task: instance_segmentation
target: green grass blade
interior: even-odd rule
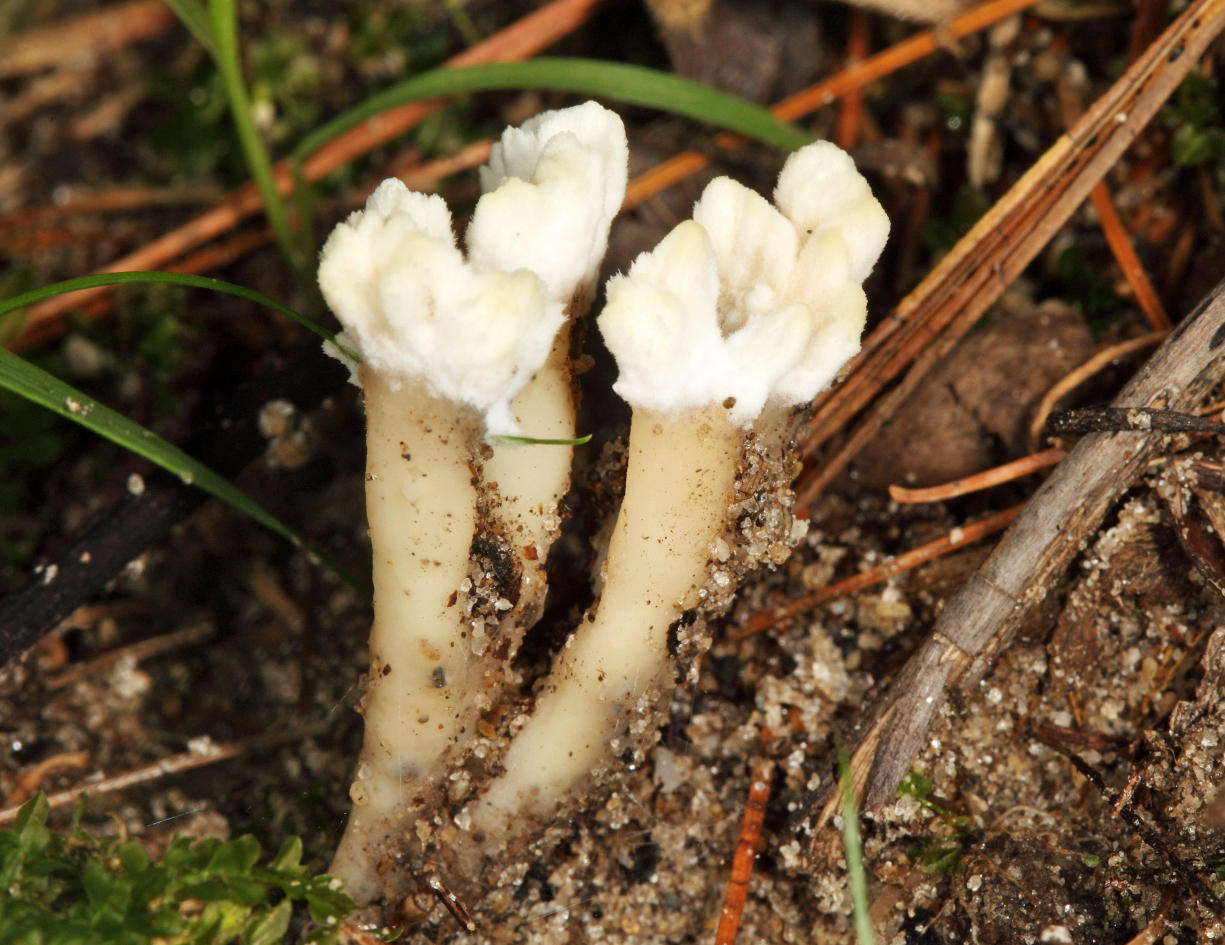
[[[851,894],[857,945],[876,945],[876,939],[869,912],[870,908],[858,818],[858,813],[846,749],[838,748],[839,786],[843,824],[844,848]]]
[[[199,0],[164,0],[197,41],[208,51],[211,57],[216,58],[217,50],[207,12]]]
[[[303,548],[318,558],[350,585],[365,592],[367,588],[323,554],[311,548],[304,539],[227,480],[179,449],[133,421],[101,404],[13,353],[0,347],[0,386],[79,424],[179,477],[183,482],[197,486],[299,547]]]
[[[32,290],[0,302],[0,319],[12,312],[48,298],[75,291],[109,285],[163,283],[206,289],[236,296],[266,307],[290,318],[321,338],[336,344],[336,336],[315,322],[268,296],[243,286],[208,277],[189,274],[159,271],[133,271],[129,272],[102,273],[66,280]],[[339,350],[354,360],[359,360],[356,355],[338,343]]]
[[[287,260],[298,275],[305,274],[308,259],[314,254],[299,246],[290,227],[286,206],[277,187],[269,155],[254,123],[249,97],[243,80],[238,48],[235,0],[209,0],[209,12],[216,49],[215,58],[245,159],[264,205],[265,213]]]
[[[508,442],[529,445],[550,445],[571,446],[586,445],[592,438],[592,434],[588,434],[574,438],[543,438],[524,435],[508,435],[496,435],[495,439]]]
[[[667,73],[638,66],[576,58],[537,58],[529,61],[432,70],[405,81],[375,95],[332,120],[305,138],[293,152],[294,160],[300,162],[333,138],[390,108],[428,98],[481,91],[532,88],[571,92],[645,106],[703,121],[786,150],[793,150],[811,142],[811,136],[793,125],[775,118],[769,111],[743,99]]]

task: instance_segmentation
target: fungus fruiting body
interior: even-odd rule
[[[612,113],[591,103],[539,116],[495,145],[482,177],[485,190],[466,234],[467,256],[457,246],[443,199],[410,192],[397,180],[384,181],[360,210],[334,230],[322,252],[318,278],[325,297],[345,328],[341,341],[361,357],[354,377],[363,389],[367,421],[367,501],[373,557],[375,616],[370,638],[371,674],[362,705],[367,731],[351,794],[355,806],[332,868],[361,899],[383,892],[375,867],[401,833],[438,803],[439,776],[492,697],[523,630],[517,619],[543,595],[542,574],[534,564],[523,588],[524,560],[543,562],[556,529],[556,505],[567,488],[571,455],[565,447],[503,445],[498,436],[573,437],[574,405],[569,374],[567,321],[590,292],[626,178],[626,145],[621,121]],[[477,546],[509,562],[489,588],[472,552]]]
[[[492,833],[517,810],[548,817],[570,785],[607,761],[609,740],[645,697],[654,706],[670,688],[667,633],[693,607],[717,560],[716,543],[736,536],[728,513],[737,501],[738,466],[748,438],[760,449],[781,449],[772,415],[811,400],[857,350],[866,315],[866,300],[861,285],[883,247],[889,225],[883,211],[844,151],[821,141],[794,154],[782,169],[774,205],[727,177],[711,181],[695,207],[693,220],[681,223],[651,252],[639,256],[627,274],[610,279],[598,325],[621,373],[613,388],[633,407],[625,494],[608,549],[601,597],[592,614],[574,630],[528,720],[505,754],[505,772],[472,807],[473,822]]]
[[[333,867],[357,897],[395,906],[418,874],[442,870],[454,889],[512,853],[533,828],[572,805],[579,789],[616,770],[618,755],[649,749],[669,693],[710,641],[706,621],[726,609],[742,572],[760,562],[780,563],[800,530],[791,513],[789,436],[795,408],[811,400],[857,350],[867,310],[862,284],[885,243],[889,222],[846,154],[821,142],[793,154],[780,175],[773,203],[725,177],[711,182],[688,220],[608,283],[598,325],[620,371],[614,390],[632,406],[624,495],[603,556],[596,601],[533,687],[510,666],[523,633],[541,612],[547,551],[559,528],[558,505],[570,482],[570,447],[511,444],[499,434],[567,439],[575,434],[570,327],[590,304],[611,221],[625,192],[627,154],[623,128],[614,115],[590,103],[537,117],[495,144],[461,253],[444,203],[388,181],[327,241],[319,281],[361,362],[355,373],[365,395],[368,430],[367,498],[374,563],[375,608],[364,744],[353,789],[354,811]]]

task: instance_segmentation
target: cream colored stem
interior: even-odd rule
[[[495,443],[493,455],[484,465],[484,480],[497,486],[501,501],[499,517],[508,528],[518,552],[531,545],[541,568],[559,526],[557,506],[569,487],[573,447],[551,444]],[[570,323],[559,331],[547,360],[512,404],[521,430],[532,438],[571,439],[575,436],[575,412],[569,356]]]
[[[474,412],[428,395],[421,386],[408,383],[393,392],[382,377],[362,368],[367,420],[367,510],[373,555],[374,621],[370,637],[371,679],[363,704],[366,728],[357,777],[350,792],[356,805],[331,870],[349,882],[349,892],[361,899],[374,888],[371,872],[379,857],[370,846],[414,792],[414,783],[428,778],[449,744],[461,736],[470,707],[470,652],[462,596],[457,593],[468,572],[470,547],[476,526],[477,495],[471,466],[480,420]]]
[[[744,432],[727,421],[724,409],[714,407],[698,412],[665,415],[635,408],[630,434],[626,492],[609,547],[603,591],[592,622],[583,622],[558,658],[549,687],[538,698],[534,714],[514,740],[505,758],[506,771],[471,810],[473,826],[494,833],[520,810],[547,817],[573,783],[603,763],[620,713],[656,685],[669,686],[667,636],[669,628],[695,600],[695,591],[707,581],[711,546],[724,532]]]

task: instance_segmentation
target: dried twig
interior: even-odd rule
[[[51,810],[74,804],[80,796],[91,797],[119,791],[236,757],[247,752],[269,748],[292,741],[305,739],[319,734],[330,727],[330,723],[317,722],[295,729],[266,734],[238,741],[216,743],[206,738],[201,739],[192,750],[164,758],[154,763],[49,795],[47,799]],[[0,827],[9,826],[15,819],[21,806],[13,806],[0,810]]]
[[[1093,375],[1130,354],[1155,346],[1165,337],[1165,333],[1152,332],[1103,349],[1063,377],[1050,388],[1036,407],[1028,431],[1030,450],[1036,450],[1051,412],[1060,399]]]
[[[943,501],[999,485],[1033,473],[1056,464],[1067,454],[1062,449],[1050,449],[1034,453],[975,474],[930,487],[912,488],[891,484],[888,488],[890,497],[893,501],[904,504],[913,504]]]
[[[207,493],[183,483],[177,476],[158,470],[144,477],[142,490],[128,492],[45,565],[44,574],[53,567],[57,579],[48,584],[37,573],[0,600],[0,667],[33,644],[46,632],[100,591],[132,560],[166,534],[173,525],[208,499]],[[256,424],[262,404],[275,397],[286,398],[303,410],[313,409],[324,397],[343,387],[346,371],[339,363],[324,356],[314,340],[267,364],[248,381],[229,391],[198,411],[194,434],[186,446],[189,452],[223,475],[234,476],[268,445]]]
[[[890,802],[919,749],[927,743],[929,729],[950,691],[970,688],[988,670],[997,654],[1009,645],[1023,618],[1049,593],[1122,490],[1128,486],[1161,442],[1162,434],[1125,432],[1089,435],[1080,441],[1039,489],[994,552],[957,594],[950,598],[930,634],[872,706],[857,729],[852,765],[862,809],[872,809]],[[1223,282],[1176,329],[1115,400],[1114,406],[1189,410],[1219,382],[1225,369],[1225,286]],[[821,796],[805,816],[821,828],[837,811],[837,797]],[[814,840],[813,855],[828,851],[836,840],[832,833],[818,832]]]
[[[1099,773],[1078,755],[1057,742],[1043,743],[1063,755],[1081,775],[1087,779],[1112,806],[1114,811],[1142,841],[1164,858],[1172,873],[1192,892],[1199,903],[1209,909],[1219,918],[1225,918],[1225,906],[1199,874],[1186,864],[1158,830],[1151,826],[1131,804],[1126,796],[1117,794],[1107,786]]]
[[[1004,530],[1020,512],[1022,505],[1017,505],[965,526],[959,526],[940,538],[889,559],[876,566],[844,580],[820,589],[785,605],[753,616],[747,622],[744,627],[728,633],[732,640],[740,640],[808,611],[829,600],[849,595]]]
[[[1200,433],[1225,434],[1225,424],[1197,413],[1138,407],[1102,407],[1098,406],[1065,411],[1051,416],[1046,427],[1047,431],[1055,435],[1129,431],[1173,433]]]

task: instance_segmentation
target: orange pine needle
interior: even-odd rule
[[[902,504],[928,503],[947,500],[1002,484],[1056,464],[1067,454],[1061,449],[1049,449],[1029,455],[972,475],[935,486],[920,488],[909,488],[893,484],[888,489],[891,499]]]
[[[964,38],[1035,4],[1039,0],[990,0],[937,29],[926,30],[781,101],[771,108],[772,114],[785,121],[792,121],[911,64],[943,48],[949,41]],[[675,156],[640,175],[629,183],[622,209],[629,209],[709,165],[711,160],[700,152],[688,151]],[[734,147],[739,140],[736,136],[723,134],[715,137],[715,143],[722,147]]]
[[[128,45],[163,33],[174,26],[176,19],[169,6],[159,0],[133,0],[95,11],[67,18],[8,37],[0,45],[0,75],[6,78],[63,66],[67,63],[85,61],[119,50]]]
[[[449,60],[447,65],[456,66],[526,59],[573,31],[587,19],[602,0],[554,0]],[[169,268],[171,261],[230,229],[259,210],[262,204],[256,187],[249,182],[233,191],[207,212],[99,271],[108,272]],[[437,101],[406,104],[389,110],[356,127],[321,148],[303,164],[302,174],[308,182],[318,180],[339,166],[405,133],[440,106]],[[63,313],[79,308],[109,291],[107,286],[58,296],[31,307],[26,318],[27,331],[9,344],[10,350],[23,350],[36,342],[64,333]],[[292,186],[289,162],[281,161],[274,168],[278,190],[287,194]]]
[[[765,759],[754,765],[744,814],[733,858],[729,880],[715,936],[715,945],[733,945],[739,929],[766,812],[774,766],[773,760]]]
[[[997,22],[1033,6],[1037,0],[990,0],[936,29],[925,30],[825,80],[782,100],[771,112],[783,120],[793,120],[831,103],[853,89],[858,88],[889,75],[946,47],[949,43],[983,30]]]
[[[849,595],[1003,530],[1008,527],[1025,506],[1021,503],[968,525],[955,528],[945,536],[889,559],[879,565],[844,580],[820,589],[781,607],[755,615],[748,620],[744,627],[730,632],[730,638],[738,641],[777,625],[785,620],[806,612],[829,600]]]
[[[169,187],[140,187],[118,186],[95,191],[90,191],[75,187],[66,189],[64,201],[22,208],[0,217],[0,234],[12,232],[19,227],[45,224],[49,221],[77,216],[111,213],[142,209],[153,206],[168,206],[205,203],[218,199],[222,193],[221,189],[210,185],[178,185]]]
[[[1093,205],[1097,212],[1103,233],[1112,252],[1139,305],[1153,328],[1159,331],[1168,331],[1172,324],[1149,277],[1135,251],[1129,235],[1118,215],[1106,183],[1100,181],[1092,190],[1090,196]]]
[[[834,138],[836,144],[846,150],[851,150],[856,146],[863,128],[863,91],[861,86],[847,92],[843,97],[837,119]],[[850,68],[858,64],[867,56],[869,49],[869,22],[867,14],[862,10],[856,10],[852,16],[848,37],[846,67]]]
[[[410,189],[426,192],[435,190],[441,180],[484,163],[488,160],[493,142],[487,139],[470,143],[455,153],[414,167],[398,175]]]

